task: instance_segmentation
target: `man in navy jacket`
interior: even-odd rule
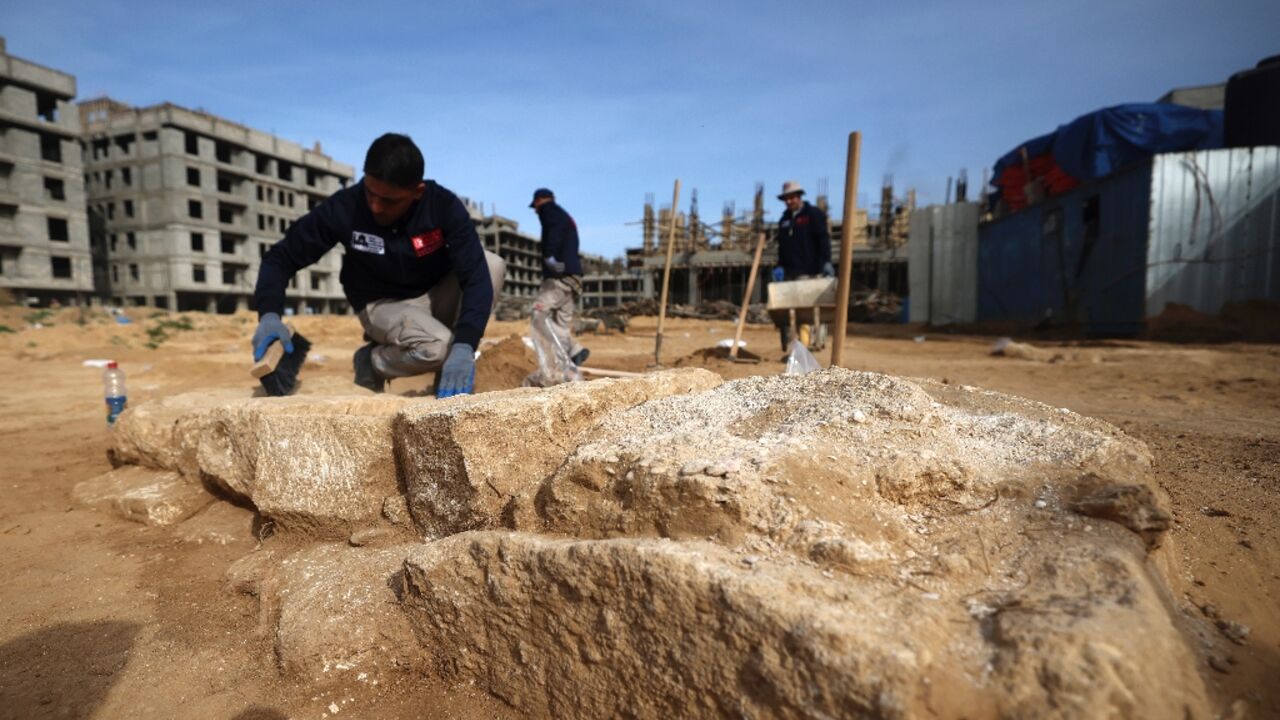
[[[420,151],[408,136],[388,133],[375,140],[367,152],[362,181],[336,193],[291,225],[282,241],[273,246],[262,261],[254,296],[261,319],[253,340],[255,360],[260,359],[272,341],[280,341],[292,352],[288,331],[280,320],[287,284],[297,271],[314,263],[338,243],[345,249],[340,277],[346,297],[358,315],[369,343],[357,350],[353,359],[356,383],[380,393],[388,379],[439,370],[438,397],[472,392],[474,385],[474,356],[505,277],[505,264],[497,255],[484,251],[469,214],[456,195],[433,181],[423,180],[424,162]]]
[[[776,239],[778,246],[778,263],[772,274],[773,281],[794,280],[821,276],[834,277],[834,271],[831,261],[830,237],[825,212],[803,200],[805,191],[799,182],[792,180],[784,183],[782,192],[777,197],[785,203],[787,208],[777,226]],[[791,344],[789,315],[785,313],[774,313],[775,325],[780,329],[782,349],[786,352]]]
[[[530,205],[538,214],[542,228],[541,243],[542,273],[543,279],[534,306],[535,317],[546,317],[558,342],[575,365],[582,366],[590,352],[578,343],[572,334],[572,325],[577,303],[581,293],[581,279],[582,271],[579,253],[579,239],[575,222],[569,214],[555,202],[554,194],[548,189],[540,188],[535,191]]]
[[[819,276],[834,277],[834,269],[831,263],[830,237],[825,212],[802,199],[805,191],[797,181],[787,181],[778,199],[782,200],[787,208],[777,226],[776,237],[778,245],[778,266],[774,271],[774,280],[792,280]]]

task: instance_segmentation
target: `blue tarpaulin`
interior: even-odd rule
[[[1081,116],[1052,132],[1022,144],[999,159],[993,168],[994,183],[1009,166],[1020,167],[1022,161],[1020,150],[1025,147],[1030,158],[1049,154],[1061,171],[1078,181],[1086,181],[1104,177],[1128,165],[1161,153],[1222,148],[1224,144],[1223,134],[1224,118],[1222,111],[1200,109],[1164,103],[1131,103],[1102,109]]]

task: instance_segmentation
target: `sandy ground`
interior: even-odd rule
[[[0,529],[0,718],[195,717],[251,719],[345,717],[503,717],[505,706],[467,687],[448,687],[418,679],[365,696],[316,693],[278,678],[269,637],[259,634],[254,600],[222,589],[226,566],[255,546],[251,534],[227,545],[180,543],[171,531],[145,527],[72,503],[72,485],[109,469],[100,370],[81,365],[88,358],[116,358],[127,372],[131,404],[199,388],[253,388],[246,371],[252,317],[185,315],[193,328],[161,327],[162,319],[135,312],[131,326],[66,309],[41,318],[19,308],[0,308],[0,446],[2,454]],[[990,356],[992,338],[926,333],[919,343],[912,329],[852,326],[845,365],[903,376],[925,376],[1017,394],[1108,420],[1152,446],[1159,481],[1171,496],[1177,519],[1170,540],[1176,550],[1179,607],[1190,616],[1239,622],[1251,629],[1243,645],[1204,629],[1193,639],[1202,652],[1204,674],[1225,715],[1280,717],[1280,520],[1280,346],[1263,344],[1173,345],[1144,342],[1039,343],[1053,362]],[[764,357],[758,364],[734,364],[699,353],[733,334],[732,322],[672,320],[664,337],[664,363],[703,365],[729,378],[783,371],[782,354],[773,328],[752,325],[745,334],[749,349]],[[306,317],[295,324],[315,344],[303,380],[339,385],[350,378],[350,358],[360,336],[356,319]],[[641,372],[652,362],[656,318],[636,318],[627,333],[584,337],[593,366]],[[486,337],[497,340],[528,331],[524,323],[494,322]],[[391,393],[420,393],[428,378],[392,382]]]

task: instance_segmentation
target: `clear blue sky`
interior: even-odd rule
[[[579,223],[585,251],[612,256],[639,242],[638,220],[646,192],[669,205],[674,178],[682,179],[682,208],[697,187],[703,216],[717,217],[725,200],[749,208],[755,182],[765,182],[772,218],[782,210],[772,197],[785,179],[796,178],[811,189],[827,177],[837,216],[840,212],[847,133],[863,131],[860,206],[877,197],[883,175],[892,172],[899,190],[914,185],[920,203],[942,202],[948,176],[965,167],[975,188],[983,170],[1016,144],[1093,109],[1123,102],[1150,101],[1174,87],[1220,82],[1280,50],[1280,1],[1228,0],[1215,4],[1174,0],[1043,2],[666,2],[490,2],[416,3],[65,1],[4,2],[0,23],[9,53],[77,75],[80,99],[105,94],[137,106],[164,102],[199,108],[309,146],[318,139],[329,154],[358,168],[371,138],[389,129],[411,134],[426,154],[428,176],[537,232],[537,217],[526,207],[534,187],[550,186]]]

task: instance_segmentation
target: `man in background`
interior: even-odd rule
[[[773,272],[772,279],[777,282],[817,277],[834,277],[826,213],[803,199],[805,191],[798,181],[790,180],[784,182],[782,191],[777,197],[785,203],[786,209],[778,224],[775,238],[778,248],[778,263]],[[774,316],[775,323],[780,329],[782,348],[784,352],[789,351],[791,330],[788,317]]]
[[[535,191],[530,205],[538,214],[542,229],[541,239],[542,281],[534,306],[535,316],[545,316],[558,342],[575,365],[581,366],[589,356],[589,350],[579,344],[572,334],[572,325],[577,303],[581,293],[581,280],[582,270],[579,255],[579,240],[576,224],[570,215],[556,203],[554,194],[548,189],[540,188]]]

